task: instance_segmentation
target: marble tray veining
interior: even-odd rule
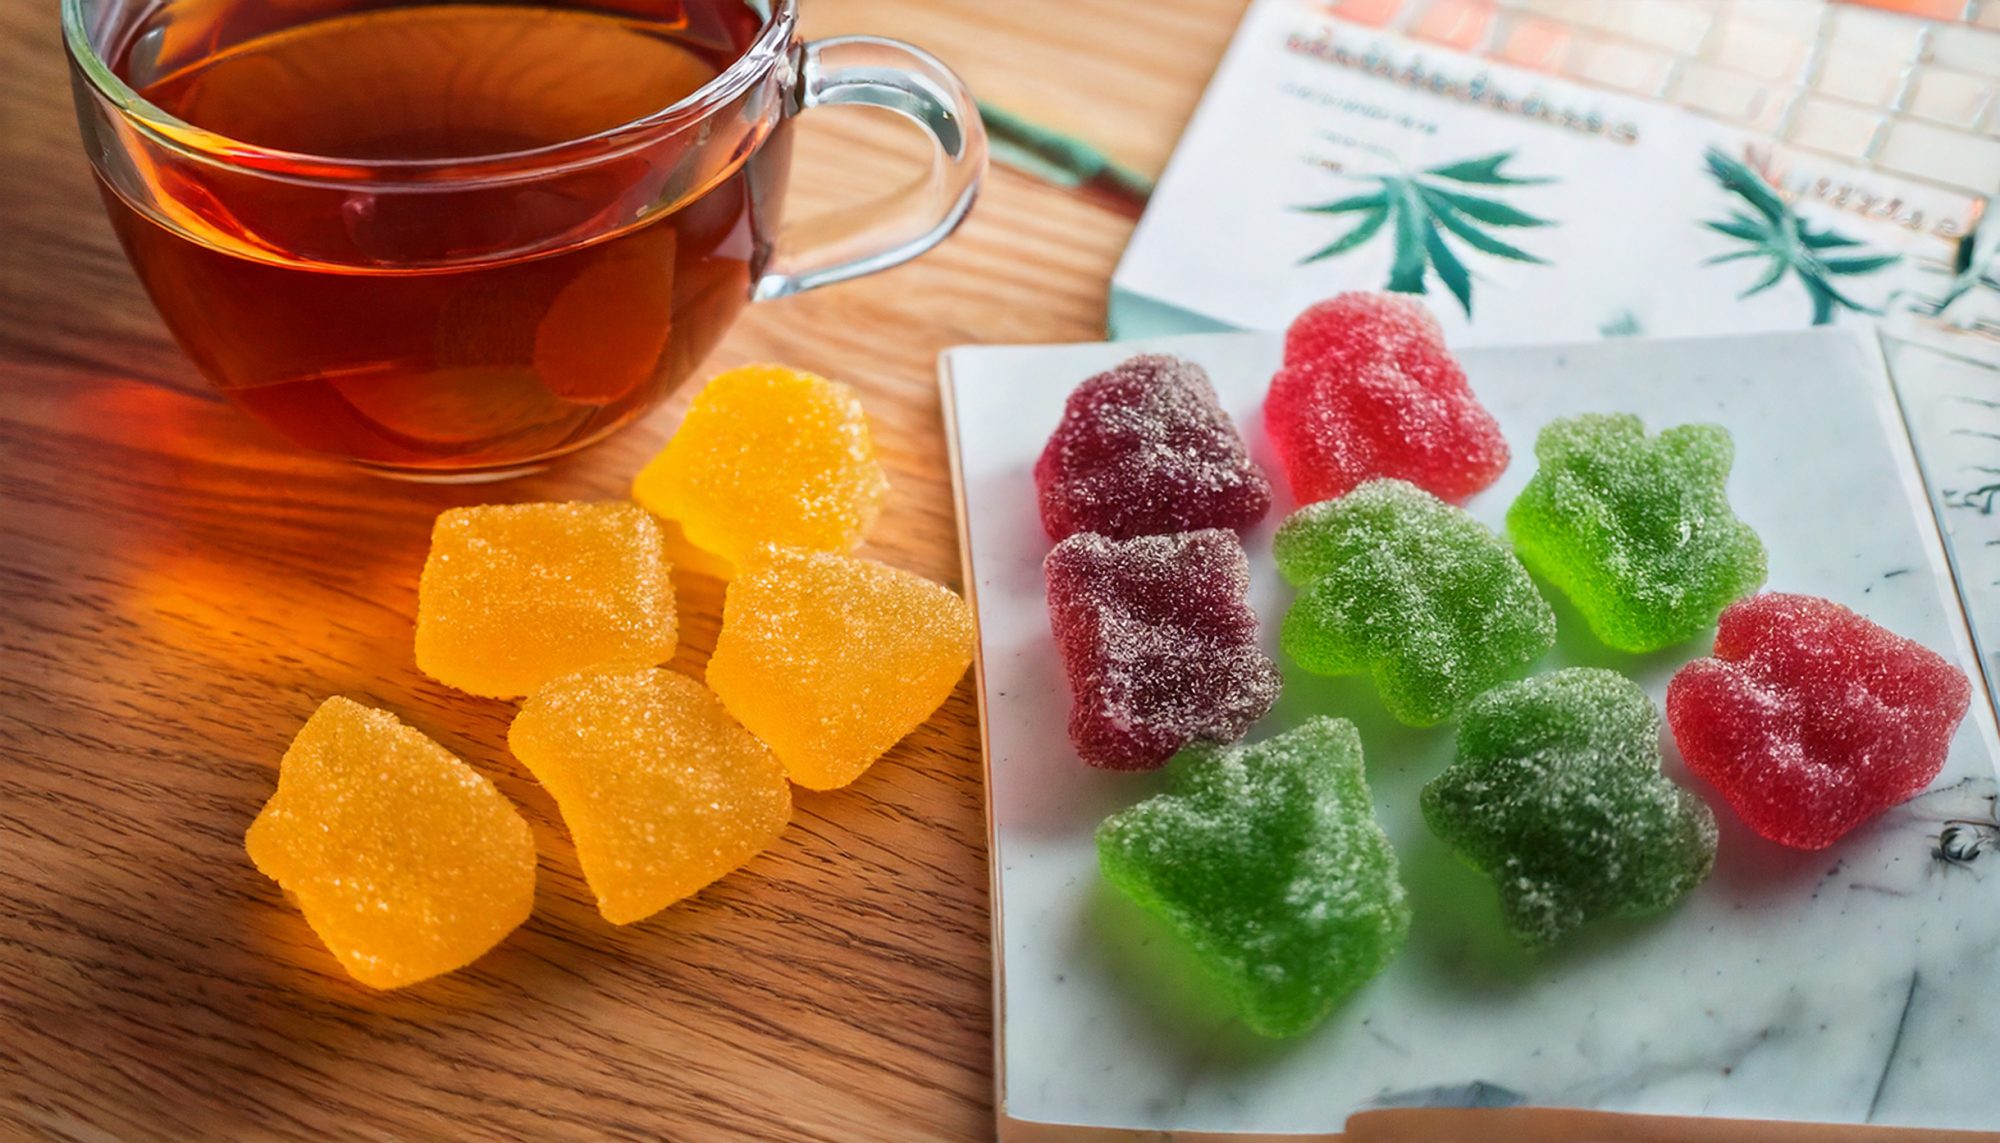
[[[1076,1125],[1141,1132],[1332,1133],[1356,1110],[1398,1106],[1557,1106],[1660,1114],[1977,1128],[2000,1128],[2000,849],[1953,862],[1938,853],[1947,824],[1994,821],[1996,747],[1991,706],[1977,700],[1933,789],[1820,854],[1789,852],[1750,835],[1668,750],[1668,772],[1709,795],[1723,828],[1716,875],[1662,918],[1601,924],[1545,957],[1525,956],[1502,936],[1489,883],[1452,859],[1422,826],[1414,795],[1451,757],[1452,727],[1413,732],[1391,722],[1365,682],[1320,680],[1286,666],[1286,695],[1256,737],[1324,711],[1354,719],[1362,731],[1378,811],[1399,853],[1417,915],[1403,956],[1315,1032],[1292,1042],[1261,1042],[1192,988],[1174,943],[1099,885],[1091,832],[1103,817],[1158,790],[1158,778],[1090,771],[1065,741],[1066,694],[1047,626],[1039,564],[1048,547],[1037,517],[1029,471],[1073,384],[1139,350],[1176,352],[1204,364],[1259,461],[1278,476],[1259,422],[1260,401],[1279,352],[1276,334],[1206,334],[1139,343],[953,349],[941,368],[980,634],[993,878],[999,1104],[1003,1136],[1050,1138],[1035,1125]],[[1731,498],[1770,547],[1770,587],[1832,597],[1969,665],[1975,662],[1938,538],[1874,343],[1844,331],[1716,339],[1471,350],[1462,361],[1516,451],[1513,466],[1468,507],[1492,526],[1533,470],[1533,433],[1549,418],[1582,411],[1634,411],[1654,428],[1695,419],[1722,423],[1737,441]],[[1626,670],[1659,699],[1672,672],[1706,642],[1638,658],[1605,651],[1558,599],[1562,638],[1546,665],[1595,664]],[[1270,530],[1290,505],[1282,489],[1273,519],[1249,536],[1255,604],[1270,638],[1290,596],[1269,563]]]
[[[1982,362],[1945,352],[1935,346],[1905,341],[1889,341],[1888,362],[1910,434],[1927,479],[1976,648],[1985,671],[1989,696],[2000,705],[2000,356]]]

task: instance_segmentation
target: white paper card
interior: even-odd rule
[[[1705,336],[1868,319],[1862,310],[1942,299],[1950,287],[1954,241],[1980,217],[1979,197],[1815,164],[1762,138],[1661,103],[1614,94],[1335,19],[1314,0],[1255,0],[1188,126],[1113,277],[1110,324],[1119,338],[1211,329],[1279,329],[1306,305],[1344,289],[1426,291],[1453,344],[1553,343],[1609,336]],[[1753,193],[1733,187],[1709,167],[1710,148],[1760,168],[1749,180],[1775,180],[1796,196],[1787,208],[1825,241],[1815,275],[1836,297],[1815,296],[1803,273],[1783,267],[1769,282],[1756,237],[1768,223]],[[1397,286],[1399,260],[1418,272]],[[1380,211],[1360,206],[1386,191]]]

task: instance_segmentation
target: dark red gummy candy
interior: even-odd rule
[[[1445,347],[1441,327],[1420,303],[1397,294],[1346,293],[1310,307],[1296,318],[1287,333],[1283,366],[1273,379],[1265,405],[1266,426],[1300,505],[1339,497],[1369,479],[1387,477],[1406,480],[1449,502],[1460,503],[1495,481],[1508,465],[1509,451],[1494,419],[1474,397],[1463,371]]]
[[[1823,849],[1871,817],[1923,791],[1943,768],[1953,732],[1969,707],[1970,685],[1964,673],[1934,652],[1826,599],[1768,592],[1737,602],[1721,613],[1713,657],[1690,662],[1673,677],[1667,695],[1668,723],[1690,769],[1717,787],[1747,825],[1767,839],[1801,849]]]
[[[1084,381],[1071,393],[1062,419],[1034,468],[1044,525],[1053,540],[1081,532],[1095,532],[1115,538],[1180,532],[1213,527],[1244,530],[1262,518],[1270,506],[1270,486],[1217,401],[1210,379],[1198,364],[1170,356],[1141,354]]]
[[[1209,530],[1117,540],[1082,532],[1060,542],[1044,561],[1051,621],[1073,696],[1070,735],[1081,757],[1093,766],[1117,770],[1155,769],[1192,741],[1235,742],[1275,703],[1281,683],[1275,665],[1257,644],[1257,619],[1247,602],[1250,569],[1241,541],[1232,530]]]

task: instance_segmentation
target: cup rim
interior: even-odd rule
[[[298,181],[439,182],[474,181],[500,176],[541,177],[555,171],[616,157],[652,140],[663,131],[691,125],[742,94],[787,53],[797,19],[797,0],[772,0],[770,13],[749,46],[715,77],[673,104],[592,134],[520,150],[431,159],[358,159],[316,155],[254,144],[199,127],[148,101],[122,79],[98,53],[84,24],[83,0],[62,0],[62,30],[71,60],[93,88],[121,117],[154,141],[196,162],[268,172]]]

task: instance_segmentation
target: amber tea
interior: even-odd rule
[[[617,10],[485,4],[396,5],[318,0],[283,7],[288,23],[267,28],[274,6],[212,0],[174,0],[104,54],[114,70],[148,101],[197,129],[261,148],[256,175],[199,163],[137,163],[150,213],[106,181],[105,200],[129,256],[177,340],[227,395],[302,445],[407,474],[500,472],[578,448],[630,420],[700,363],[746,301],[770,249],[789,157],[788,118],[773,114],[762,138],[706,162],[685,161],[702,138],[642,145],[619,138],[619,129],[676,105],[726,69],[756,38],[765,20],[746,4],[658,1]],[[587,140],[576,158],[549,150]]]

